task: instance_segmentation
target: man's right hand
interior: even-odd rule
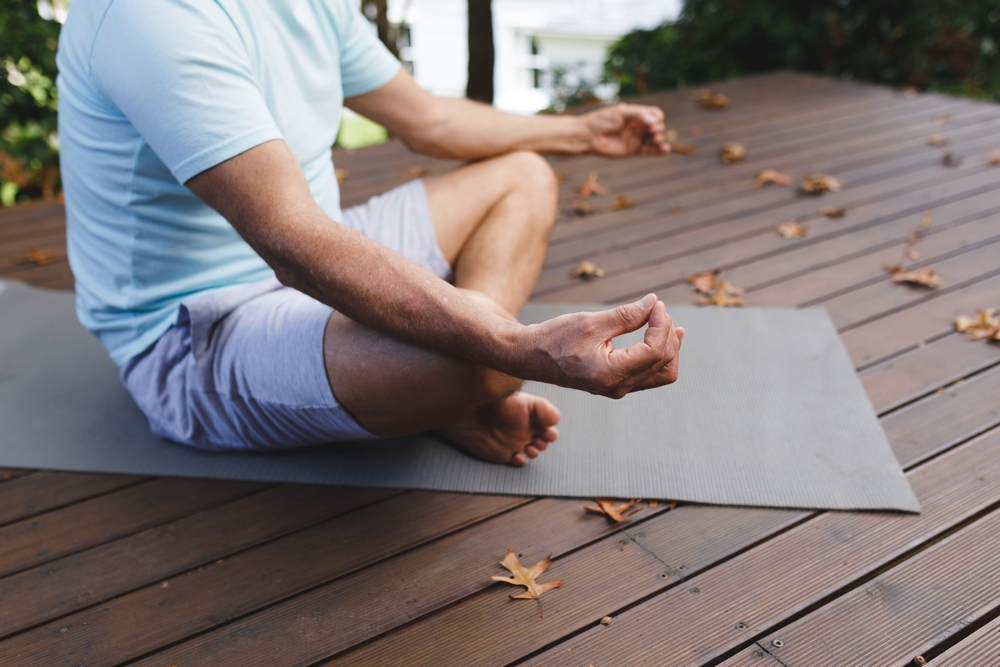
[[[657,387],[674,382],[678,376],[678,356],[685,329],[674,327],[663,303],[652,293],[638,302],[599,312],[585,312],[566,315],[529,327],[534,346],[541,356],[539,360],[540,380],[614,398],[620,398],[633,391]],[[649,323],[643,341],[626,348],[614,348],[613,338],[636,330]]]

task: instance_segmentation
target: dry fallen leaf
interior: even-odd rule
[[[670,215],[675,215],[679,214],[682,210],[680,206],[673,206],[670,211]]]
[[[579,187],[579,196],[586,198],[592,195],[604,195],[608,194],[608,190],[603,185],[599,184],[596,170],[588,174],[586,181]]]
[[[571,278],[580,278],[587,279],[605,277],[605,271],[589,261],[585,260],[579,263],[572,271],[570,275]]]
[[[908,87],[903,89],[902,94],[906,99],[912,99],[916,97],[919,93],[917,89],[913,87]]]
[[[692,145],[680,143],[672,143],[672,152],[681,155],[687,155],[693,152],[694,148]]]
[[[962,163],[963,159],[961,156],[956,155],[949,151],[943,154],[941,161],[942,165],[949,167],[957,167]]]
[[[530,568],[525,568],[520,562],[516,553],[508,549],[504,559],[498,562],[511,573],[512,577],[491,576],[491,580],[526,587],[527,591],[517,594],[511,594],[509,598],[518,599],[538,599],[543,593],[558,587],[562,584],[562,580],[551,581],[544,583],[538,583],[535,579],[547,570],[551,562],[551,557],[547,557]]]
[[[709,294],[718,287],[719,283],[716,279],[720,269],[709,272],[703,272],[691,275],[685,278],[686,282],[694,288],[698,292],[705,295]]]
[[[746,149],[743,144],[732,142],[727,142],[722,144],[720,151],[720,160],[724,163],[729,164],[742,161],[746,156]]]
[[[409,178],[413,179],[418,178],[424,175],[429,172],[429,168],[425,166],[415,166],[407,168],[404,172],[404,175]]]
[[[64,256],[60,253],[51,249],[31,249],[15,261],[19,264],[30,263],[40,265],[46,265],[61,260]]]
[[[891,274],[894,282],[914,284],[928,287],[933,289],[943,285],[943,280],[932,270],[925,266],[918,269],[907,270],[900,266],[887,266],[883,268]]]
[[[647,502],[647,506],[651,509],[655,509],[658,505],[658,501],[656,500],[648,500]]]
[[[928,214],[921,220],[911,233],[907,241],[907,245],[911,246],[917,242],[921,236],[924,230],[930,226],[932,222],[932,216]]]
[[[594,212],[595,208],[587,202],[580,200],[575,200],[569,205],[568,211],[574,215],[581,217],[588,215]]]
[[[937,113],[932,116],[932,121],[937,124],[942,124],[946,122],[951,119],[951,115],[946,113]]]
[[[1000,149],[994,149],[987,156],[989,164],[992,166],[996,166],[1000,165]]]
[[[697,102],[700,107],[707,110],[724,110],[729,106],[730,102],[729,98],[725,95],[721,93],[717,93],[707,89],[698,92]]]
[[[818,196],[826,192],[839,192],[842,188],[842,183],[833,177],[822,173],[813,173],[815,174],[804,175],[802,183],[798,191],[803,194]]]
[[[824,216],[828,218],[840,218],[844,217],[846,213],[846,209],[842,207],[825,207],[819,212]]]
[[[566,173],[562,172],[557,172],[556,174],[557,182],[561,183],[567,180],[568,176]]]
[[[806,234],[807,228],[805,224],[793,221],[786,221],[777,225],[776,230],[784,239],[800,238],[804,238]]]
[[[678,137],[677,131],[673,128],[669,128],[664,131],[663,140],[668,143],[674,142]]]
[[[954,326],[959,333],[969,333],[971,340],[980,340],[984,339],[996,341],[1000,341],[1000,317],[993,308],[985,311],[978,311],[975,317],[961,315],[954,320]]]
[[[919,251],[914,248],[910,247],[904,251],[904,256],[911,261],[915,261],[919,259],[921,255]]]
[[[623,195],[618,195],[614,201],[610,205],[611,210],[615,211],[634,207],[636,205],[636,201]]]
[[[936,134],[929,136],[926,140],[927,145],[934,146],[944,146],[947,142],[947,138],[942,134]]]
[[[610,519],[617,523],[621,523],[625,518],[622,513],[632,507],[638,501],[634,499],[620,505],[615,505],[614,500],[600,499],[595,499],[597,506],[591,505],[583,506],[586,510],[604,515]]]
[[[697,305],[714,305],[718,307],[724,307],[745,306],[745,300],[739,296],[735,296],[725,288],[730,287],[729,283],[723,282],[719,289],[711,296],[699,301]]]
[[[345,168],[339,168],[335,170],[335,176],[338,184],[342,183],[349,178],[350,174],[349,170]]]
[[[605,626],[609,626],[612,622],[612,620],[613,620],[611,616],[605,616],[600,619],[600,623]]]
[[[754,183],[754,188],[759,188],[766,184],[772,183],[785,186],[792,185],[794,181],[793,177],[782,173],[772,169],[764,169],[758,173]]]

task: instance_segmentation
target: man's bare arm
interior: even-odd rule
[[[658,107],[620,104],[579,116],[546,115],[524,116],[503,113],[487,105],[463,99],[434,96],[418,86],[407,72],[401,70],[389,83],[371,92],[347,99],[344,103],[351,109],[383,125],[400,137],[415,151],[436,157],[463,159],[479,159],[518,150],[530,150],[538,152],[574,153],[592,152],[612,156],[639,154],[660,154],[670,151],[664,140],[664,115]]]
[[[601,313],[578,313],[527,327],[498,316],[464,293],[403,256],[328,218],[313,198],[301,169],[283,140],[266,142],[190,179],[186,185],[204,201],[221,213],[265,260],[284,284],[297,288],[367,326],[407,342],[496,369],[519,378],[539,380],[619,398],[632,390],[662,385],[676,380],[679,339],[662,304],[649,294],[645,304],[632,304]],[[650,323],[644,342],[616,351],[610,341],[615,336]]]

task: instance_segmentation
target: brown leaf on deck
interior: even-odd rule
[[[338,184],[341,184],[350,177],[350,171],[345,168],[339,168],[335,170],[335,176]]]
[[[799,190],[801,194],[817,196],[827,192],[838,192],[842,190],[842,183],[834,177],[820,173],[804,175]]]
[[[588,505],[584,506],[585,510],[605,515],[608,518],[616,523],[622,523],[625,517],[621,514],[636,504],[637,500],[633,499],[620,505],[616,505],[613,500],[603,499],[595,499],[596,505]]]
[[[730,104],[730,100],[725,94],[714,92],[708,89],[705,89],[698,92],[697,103],[702,109],[711,110],[725,110]]]
[[[910,247],[905,250],[904,253],[905,258],[911,261],[915,261],[919,259],[921,255],[919,251],[914,248]]]
[[[776,230],[783,238],[787,239],[800,238],[804,238],[806,234],[807,228],[805,224],[793,221],[786,221],[777,225]]]
[[[680,206],[673,206],[670,211],[670,215],[675,215],[679,214],[682,210]]]
[[[693,152],[695,148],[691,145],[682,143],[672,143],[672,152],[681,155],[687,155]]]
[[[1000,317],[994,309],[978,311],[974,317],[962,315],[954,319],[954,326],[959,333],[968,333],[972,340],[985,340],[1000,341]]]
[[[951,119],[951,114],[945,113],[937,113],[932,116],[932,121],[937,124],[943,124]]]
[[[908,99],[912,99],[918,96],[919,92],[915,87],[906,87],[901,91],[904,98]]]
[[[720,270],[695,274],[685,279],[696,291],[706,296],[706,298],[698,301],[698,305],[714,305],[721,307],[741,306],[745,305],[744,299],[740,298],[745,292],[741,289],[732,285],[727,281],[720,281],[716,277]]]
[[[570,277],[575,278],[589,279],[594,278],[600,278],[605,276],[605,271],[589,261],[585,260],[579,263],[571,272]]]
[[[554,175],[556,175],[557,182],[561,183],[566,181],[568,177],[567,173],[562,172],[558,172]]]
[[[624,195],[618,195],[614,201],[610,205],[611,210],[616,211],[631,208],[636,205],[636,201]]]
[[[825,207],[819,212],[824,216],[828,218],[843,218],[846,214],[846,209],[842,207]]]
[[[404,171],[404,175],[408,178],[413,179],[418,178],[426,174],[430,171],[429,167],[423,166],[413,166],[408,168]]]
[[[989,153],[987,157],[988,161],[991,166],[996,166],[1000,165],[1000,149],[994,149]]]
[[[524,586],[527,590],[519,594],[511,594],[509,598],[518,599],[537,599],[546,592],[560,586],[564,582],[560,580],[551,581],[544,583],[538,583],[537,578],[548,569],[551,562],[551,557],[547,557],[529,568],[524,567],[520,562],[516,553],[508,549],[504,559],[498,562],[511,573],[512,577],[491,576],[492,580],[518,586]]]
[[[588,174],[586,181],[579,187],[579,195],[584,198],[586,198],[592,195],[605,195],[609,192],[606,187],[605,187],[598,182],[597,171],[593,171]]]
[[[943,154],[941,160],[941,165],[948,167],[955,167],[959,166],[963,162],[963,158],[949,151]]]
[[[685,281],[690,285],[698,292],[705,295],[709,294],[718,287],[719,283],[716,279],[720,269],[709,272],[702,272],[686,277]]]
[[[663,140],[668,143],[672,143],[677,140],[678,136],[677,131],[673,128],[669,128],[664,131]]]
[[[64,259],[64,255],[60,252],[50,249],[31,249],[16,260],[15,263],[22,264],[29,263],[42,266],[56,262]]]
[[[721,145],[720,152],[720,160],[726,164],[730,164],[742,161],[746,158],[746,149],[744,145],[736,142],[726,142]]]
[[[932,270],[925,266],[918,269],[907,270],[901,266],[885,266],[884,269],[891,274],[894,282],[911,284],[923,286],[934,289],[943,285],[943,280]]]
[[[698,305],[714,305],[718,307],[741,307],[746,305],[745,300],[740,296],[743,292],[742,290],[733,286],[724,280],[712,295],[702,300],[698,301]]]
[[[929,136],[926,140],[927,145],[934,146],[943,146],[947,144],[947,138],[942,134],[936,134]]]
[[[759,188],[766,184],[772,183],[779,185],[788,186],[793,184],[794,180],[791,176],[784,174],[773,169],[764,169],[758,173],[754,183],[754,188]]]
[[[928,214],[921,220],[911,233],[907,241],[907,245],[911,246],[917,242],[925,229],[929,227],[932,223],[932,216]]]

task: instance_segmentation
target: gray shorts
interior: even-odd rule
[[[272,279],[261,282],[202,293],[183,300],[175,323],[154,345],[121,367],[121,380],[148,418],[153,433],[171,440],[209,450],[268,450],[375,437],[356,422],[335,399],[326,372],[323,353],[324,330],[333,309]],[[344,212],[344,223],[415,261],[443,279],[450,279],[452,269],[438,245],[422,180],[409,183]]]

